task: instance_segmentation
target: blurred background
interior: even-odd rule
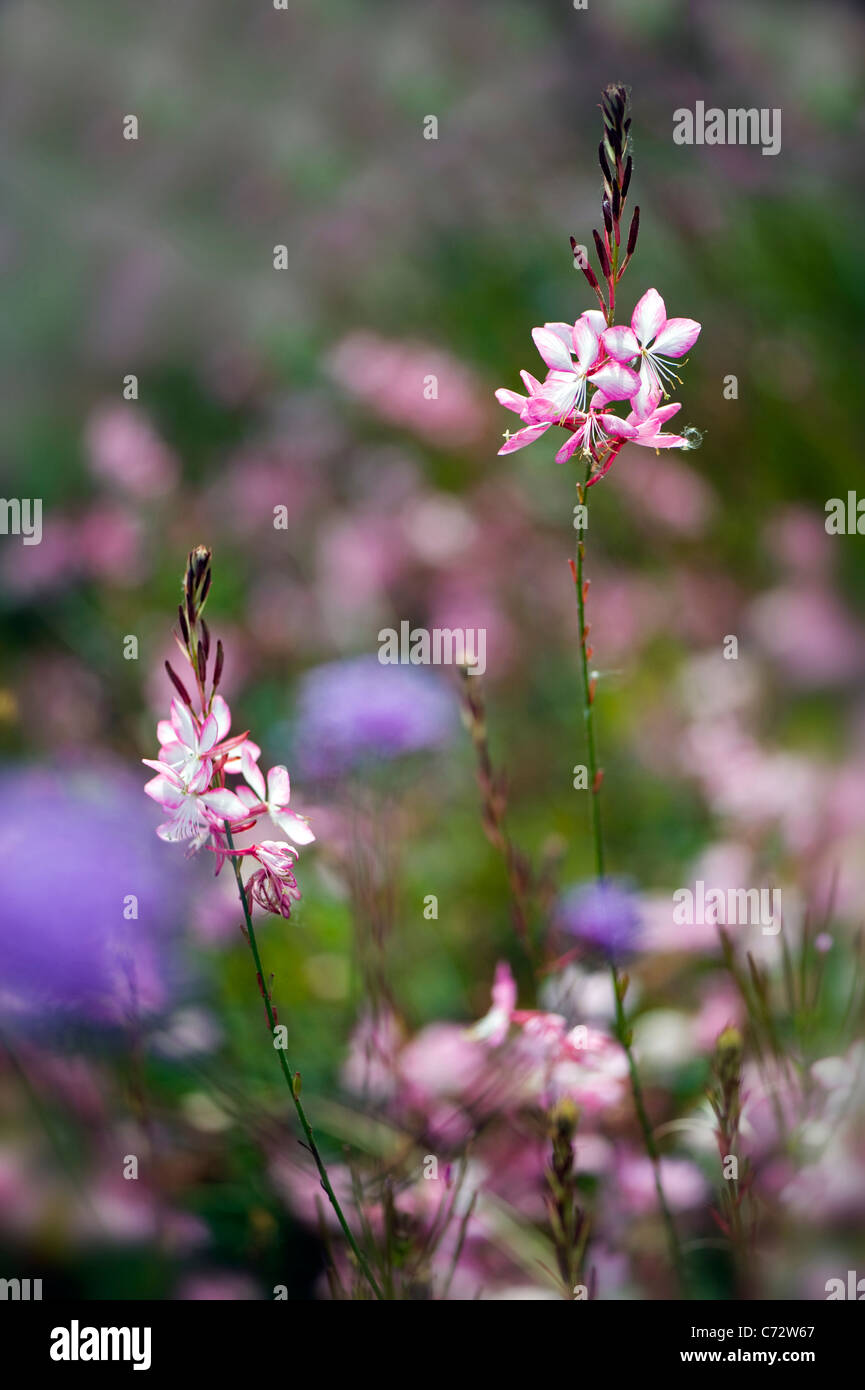
[[[579,12],[564,0],[270,3],[6,0],[1,13],[3,159],[0,492],[43,500],[42,544],[0,535],[0,1273],[44,1278],[44,1296],[159,1298],[325,1298],[328,1234],[309,1167],[294,1139],[228,877],[155,838],[158,810],[141,793],[171,689],[163,673],[187,550],[201,541],[215,550],[208,623],[227,649],[224,688],[236,721],[292,772],[292,806],[310,816],[318,838],[297,866],[303,897],[290,920],[262,923],[260,944],[314,1125],[349,1194],[365,1184],[405,1273],[399,1297],[560,1298],[544,1247],[544,1123],[532,1095],[478,1103],[478,1056],[464,1029],[487,1012],[496,962],[510,960],[522,1004],[609,1029],[611,1003],[590,946],[536,987],[516,937],[505,866],[486,836],[455,671],[378,666],[378,631],[394,625],[486,628],[483,694],[492,762],[507,776],[508,828],[539,882],[534,927],[553,960],[567,951],[559,901],[592,876],[587,794],[573,789],[573,767],[584,761],[572,585],[574,466],[556,467],[549,441],[497,458],[509,417],[492,393],[540,367],[529,330],[593,306],[567,246],[599,224],[600,89],[610,80],[631,84],[639,248],[621,288],[622,321],[648,286],[704,327],[684,375],[681,421],[703,432],[699,453],[626,449],[592,498],[588,563],[608,860],[638,905],[631,964],[635,1041],[698,1296],[822,1298],[826,1279],[854,1267],[865,1192],[859,936],[865,899],[865,577],[858,536],[826,535],[825,502],[860,486],[864,15],[852,4],[598,0]],[[627,1096],[617,1081],[608,1098],[582,1097],[577,1162],[594,1229],[588,1258],[598,1298],[672,1297],[653,1196]],[[761,1225],[746,1282],[713,1218],[719,1166],[706,1099],[716,1035],[730,1022],[746,1030],[745,1127]],[[699,879],[720,887],[770,883],[784,892],[783,941],[755,932],[735,946],[747,993],[748,949],[766,975],[769,1003],[742,997],[713,932],[673,924],[672,892]],[[782,109],[782,150],[673,144],[673,111],[695,105]],[[432,1153],[461,1214],[437,1252],[420,1259],[434,1201],[418,1165]]]

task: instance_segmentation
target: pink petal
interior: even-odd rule
[[[221,695],[217,694],[213,697],[211,708],[211,714],[216,718],[218,731],[218,741],[225,739],[230,731],[231,723],[231,713],[226,701]]]
[[[636,373],[626,366],[618,362],[613,362],[607,364],[589,377],[590,381],[604,392],[606,399],[613,400],[629,399],[640,391],[640,379]]]
[[[495,397],[500,404],[506,408],[520,415],[525,405],[528,398],[505,388],[501,388],[495,391]]]
[[[607,327],[605,315],[599,310],[586,310],[581,316],[581,320],[586,321],[594,330],[596,336],[601,337]]]
[[[603,335],[603,343],[608,354],[618,362],[627,363],[639,354],[640,348],[634,332],[625,325],[606,329]]]
[[[297,844],[302,845],[312,843],[316,838],[305,818],[287,810],[283,810],[277,814],[271,813],[271,817],[276,825]]]
[[[256,793],[260,801],[264,802],[266,798],[266,790],[264,776],[244,744],[241,753],[241,768],[244,778]]]
[[[180,741],[190,748],[195,746],[196,732],[196,727],[189,708],[178,699],[174,698],[171,703],[171,722]]]
[[[551,372],[546,380],[540,393],[535,395],[529,401],[522,417],[529,425],[545,421],[555,423],[570,414],[574,407],[579,387],[579,379],[574,372],[565,373]]]
[[[664,302],[657,290],[652,288],[646,291],[637,304],[632,315],[631,326],[642,347],[648,347],[663,326],[666,320],[666,311]]]
[[[176,741],[176,731],[171,721],[166,719],[158,720],[157,729],[157,739],[160,745],[166,745]]]
[[[558,452],[555,457],[555,462],[560,464],[566,462],[577,450],[581,445],[584,433],[584,425],[574,432]]]
[[[218,740],[219,734],[219,728],[216,716],[212,713],[204,720],[199,737],[199,748],[202,753],[208,752],[214,747]]]
[[[653,413],[653,418],[659,425],[666,422],[682,408],[681,403],[671,402],[665,405],[659,406]]]
[[[550,422],[535,424],[514,434],[498,451],[499,455],[508,454],[525,447],[540,437],[550,426]]]
[[[277,765],[270,770],[267,777],[267,800],[270,806],[285,807],[290,801],[290,779],[286,768],[282,765]]]
[[[147,782],[144,788],[145,793],[167,809],[175,809],[182,803],[183,793],[166,777],[160,775]]]
[[[635,427],[614,414],[603,414],[598,417],[601,427],[608,436],[612,436],[626,440],[633,440],[636,435]]]
[[[571,369],[571,355],[561,338],[555,333],[546,328],[534,328],[532,332],[532,337],[541,356],[549,367],[564,370]]]
[[[171,820],[162,824],[157,827],[157,836],[165,842],[174,843],[188,838],[184,833],[182,825],[175,821]]]
[[[245,751],[253,762],[260,758],[261,748],[250,739],[246,739],[243,743],[232,749],[224,765],[224,769],[227,773],[236,774],[242,773],[242,756]]]
[[[521,370],[520,375],[523,382],[529,395],[535,394],[541,390],[541,384],[539,380],[526,370]]]
[[[651,447],[658,449],[682,448],[687,442],[684,436],[679,436],[670,434],[658,433],[651,442]]]
[[[200,801],[214,814],[224,819],[245,819],[248,813],[248,809],[236,794],[229,789],[217,789],[201,794]]]
[[[573,337],[573,333],[574,325],[563,322],[548,322],[544,324],[544,328],[559,337],[570,354]]]
[[[637,394],[631,398],[632,409],[640,419],[647,419],[658,406],[662,398],[662,390],[654,378],[648,364],[645,359],[641,362],[640,373],[640,388]]]
[[[590,323],[582,318],[574,325],[573,334],[573,343],[579,366],[583,373],[587,372],[597,360],[600,347],[599,337]]]
[[[652,347],[652,351],[674,358],[680,357],[692,347],[701,330],[701,325],[692,319],[684,318],[667,319],[664,326],[658,334]]]

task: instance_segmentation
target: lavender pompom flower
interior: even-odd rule
[[[557,926],[588,947],[600,951],[607,959],[620,960],[630,954],[637,946],[641,928],[641,914],[638,899],[630,886],[622,880],[603,879],[596,882],[578,885],[569,890],[560,901],[556,915]]]
[[[363,764],[441,747],[451,738],[457,724],[455,699],[434,675],[417,667],[381,665],[374,655],[338,660],[310,670],[301,681],[297,702],[296,755],[305,775],[326,778],[343,774]]]

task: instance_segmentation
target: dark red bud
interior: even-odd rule
[[[633,163],[632,159],[629,155],[625,168],[622,182],[621,195],[623,203],[627,195],[632,173]]]
[[[167,660],[164,663],[168,675],[181,698],[191,708],[192,702],[189,695],[180,679],[176,674]]]
[[[593,235],[600,264],[602,273],[605,278],[609,278],[611,271],[611,267],[608,254],[605,246],[597,230],[593,230]]]
[[[613,181],[609,165],[604,150],[603,140],[598,146],[599,161],[605,181],[609,187]]]
[[[588,282],[591,288],[599,291],[599,283],[595,274],[591,266],[587,263],[580,267]]]
[[[632,255],[636,245],[639,231],[640,209],[637,204],[634,209],[629,231],[626,251],[628,256]]]

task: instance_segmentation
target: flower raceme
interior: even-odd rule
[[[586,487],[601,480],[626,442],[657,449],[695,447],[695,431],[687,430],[681,435],[662,434],[660,426],[680,408],[678,404],[660,405],[669,398],[667,384],[681,381],[674,367],[699,337],[701,325],[690,318],[668,318],[663,297],[652,287],[636,303],[629,327],[614,325],[617,287],[634,254],[640,228],[640,209],[635,206],[626,239],[621,227],[633,171],[630,136],[629,93],[621,84],[610,84],[603,96],[604,135],[598,153],[603,179],[602,209],[603,231],[592,231],[600,270],[600,280],[573,236],[574,266],[582,271],[600,306],[584,312],[574,324],[552,321],[532,330],[533,340],[548,369],[542,382],[524,370],[521,374],[527,396],[502,388],[495,393],[499,403],[517,414],[523,427],[515,433],[506,430],[501,455],[529,446],[553,425],[569,430],[571,437],[555,456],[561,464],[577,453],[586,463]],[[625,416],[614,407],[624,402],[629,404]]]
[[[222,646],[218,643],[208,691],[210,635],[202,614],[210,584],[210,552],[201,546],[190,554],[184,585],[184,600],[179,609],[180,630],[174,634],[189,667],[198,698],[197,712],[185,684],[167,663],[168,673],[178,693],[171,701],[169,717],[158,722],[159,757],[142,761],[156,773],[143,790],[167,812],[156,833],[167,842],[187,844],[189,854],[208,846],[217,856],[217,873],[228,856],[253,859],[257,866],[245,886],[247,901],[287,918],[300,893],[294,872],[298,845],[310,844],[315,838],[306,819],[289,808],[290,781],[287,769],[281,765],[271,768],[266,779],[257,765],[261,749],[244,733],[230,737],[231,715],[227,702],[216,690],[222,671]],[[232,834],[253,828],[264,814],[295,844],[267,839],[241,850],[230,849],[226,826]],[[233,787],[226,784],[228,776],[240,779]]]

